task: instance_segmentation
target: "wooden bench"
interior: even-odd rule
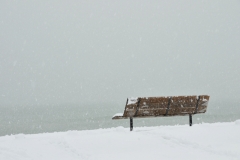
[[[204,113],[206,112],[210,96],[206,95],[200,95],[198,96],[182,96],[160,97],[146,97],[128,98],[126,104],[125,109],[123,114],[115,114],[112,119],[114,120],[121,119],[125,119],[130,118],[130,131],[134,130],[133,129],[133,118],[143,118],[158,117],[179,116],[188,116],[189,114],[189,125],[192,126],[192,115],[197,114]]]

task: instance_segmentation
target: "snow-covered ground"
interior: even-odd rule
[[[233,159],[240,160],[240,120],[231,123],[196,124],[191,127],[187,125],[175,126],[144,127],[134,128],[134,131],[130,132],[128,128],[119,127],[115,128],[83,131],[74,131],[28,135],[20,134],[0,137],[0,160],[19,159],[25,159],[58,160],[62,159],[81,160],[114,160],[136,160],[174,159],[194,160],[199,159],[219,160],[224,159],[228,160]]]

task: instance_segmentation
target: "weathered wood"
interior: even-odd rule
[[[201,95],[199,96],[180,96],[158,97],[143,97],[131,98],[127,99],[127,101],[123,115],[124,116],[116,116],[111,119],[123,119],[131,117],[136,118],[152,117],[173,116],[183,116],[205,113],[207,108],[209,99],[210,97],[207,95]]]

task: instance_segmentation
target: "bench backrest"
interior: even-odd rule
[[[122,116],[116,116],[112,118],[115,119],[119,119],[131,117],[141,118],[145,117],[166,116],[182,116],[186,115],[193,114],[205,113],[208,105],[208,103],[210,96],[206,95],[202,95],[198,96],[182,96],[160,97],[146,97],[128,98],[127,101],[124,112]]]

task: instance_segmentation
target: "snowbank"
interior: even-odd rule
[[[240,119],[239,121],[228,123],[202,124],[196,124],[191,127],[187,125],[177,126],[171,126],[149,127],[134,128],[134,132],[130,132],[128,128],[119,127],[115,128],[84,131],[72,131],[56,133],[49,133],[30,135],[26,135],[22,134],[0,137],[0,159],[8,160],[13,159],[39,159],[50,160],[54,159],[89,160],[131,160],[135,159],[142,160],[150,159],[148,160],[162,159],[166,160],[171,159],[188,159],[192,160],[201,159],[219,159],[217,160],[226,159],[240,159]]]

